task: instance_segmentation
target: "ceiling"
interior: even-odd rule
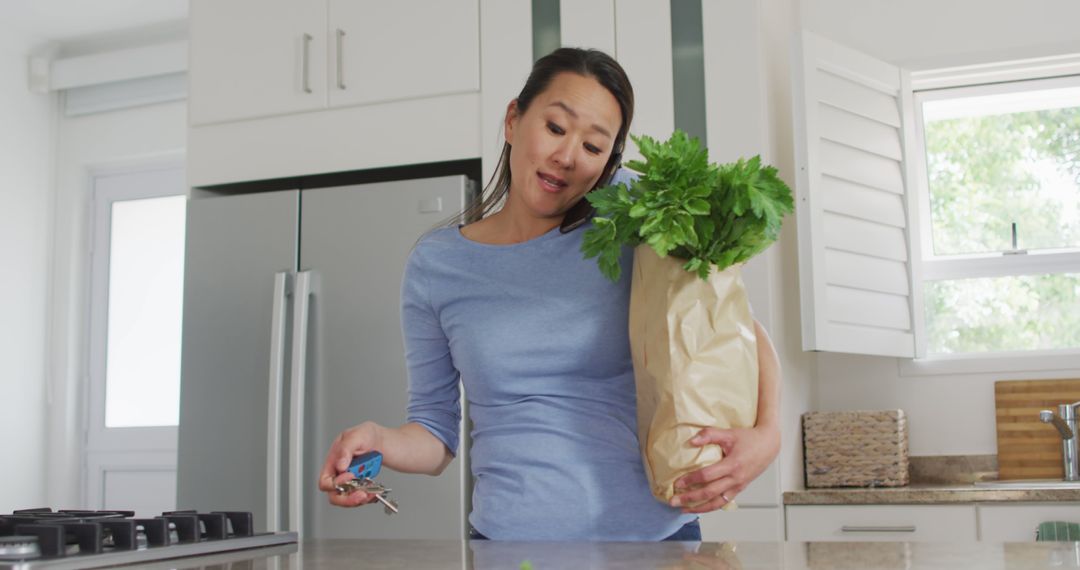
[[[109,32],[147,27],[166,22],[186,20],[188,13],[188,0],[1,0],[0,5],[0,28],[13,28],[38,41],[66,42],[104,34]]]

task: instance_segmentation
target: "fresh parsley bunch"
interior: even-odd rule
[[[612,185],[587,193],[586,198],[598,210],[592,226],[584,235],[581,249],[586,258],[599,256],[598,263],[603,274],[614,281],[621,274],[620,259],[621,246],[648,243],[662,258],[670,255],[685,260],[684,268],[705,280],[714,265],[720,270],[745,261],[764,250],[778,238],[783,216],[793,211],[792,191],[777,175],[777,168],[761,165],[760,156],[723,165],[709,164],[707,150],[681,130],[676,130],[667,142],[659,142],[647,136],[631,136],[645,160],[627,162],[626,167],[642,175],[628,187],[623,184]]]

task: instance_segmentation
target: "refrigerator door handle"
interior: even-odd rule
[[[302,463],[304,455],[303,444],[303,436],[307,358],[307,341],[310,301],[312,293],[312,271],[304,271],[297,274],[296,278],[294,302],[292,362],[289,434],[289,529],[303,538],[303,476]]]
[[[267,475],[267,531],[276,532],[281,530],[281,455],[283,408],[282,388],[284,384],[285,329],[286,323],[287,298],[290,293],[291,282],[288,272],[277,272],[274,277],[274,288],[272,313],[268,392],[268,434],[266,471]]]

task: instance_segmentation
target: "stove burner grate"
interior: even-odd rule
[[[98,554],[106,552],[132,551],[166,547],[173,545],[227,540],[254,536],[253,515],[249,512],[235,512],[229,511],[202,513],[193,510],[164,512],[161,516],[150,518],[134,518],[134,511],[114,510],[100,511],[78,510],[54,510],[47,508],[17,510],[11,514],[0,514],[0,561],[49,559]]]

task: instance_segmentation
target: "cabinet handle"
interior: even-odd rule
[[[337,29],[336,38],[336,48],[337,56],[336,60],[337,72],[337,85],[339,89],[345,90],[346,86],[344,82],[343,71],[343,44],[345,33],[345,31],[341,29]]]
[[[310,43],[313,38],[310,34],[304,33],[303,36],[302,63],[302,90],[306,93],[311,93],[309,73],[309,59]]]
[[[916,526],[912,525],[904,526],[851,526],[845,525],[841,527],[841,532],[848,533],[864,533],[895,532],[912,533],[916,531]]]

